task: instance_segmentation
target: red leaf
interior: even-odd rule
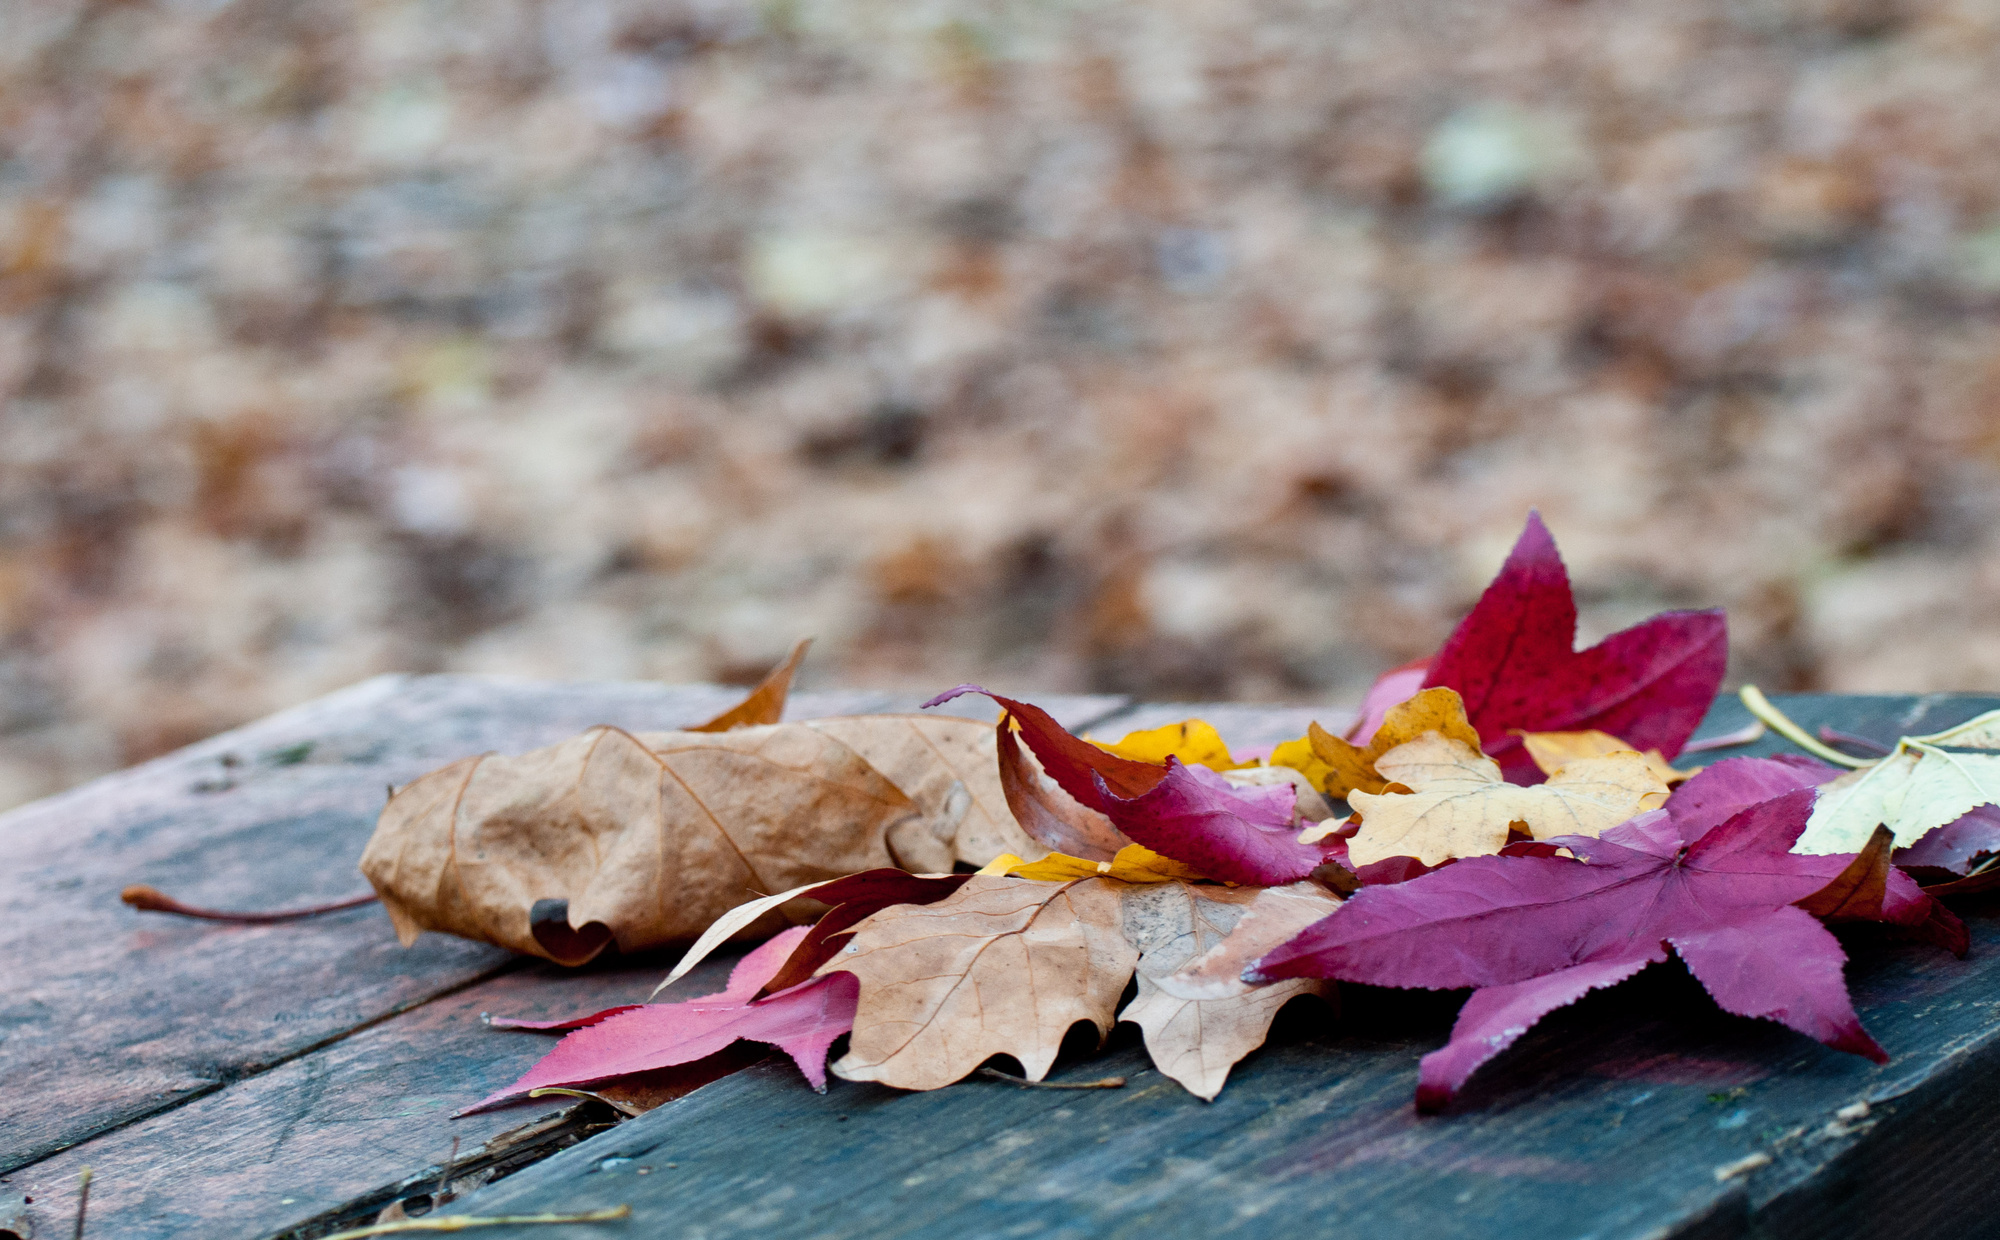
[[[1576,610],[1566,571],[1540,515],[1531,512],[1525,529],[1501,571],[1432,661],[1422,686],[1457,689],[1487,751],[1514,782],[1540,783],[1542,776],[1510,729],[1533,732],[1599,730],[1615,735],[1642,751],[1657,748],[1669,761],[1677,755],[1708,709],[1724,675],[1727,651],[1726,624],[1721,610],[1667,612],[1613,635],[1586,651],[1575,651]]]
[[[1782,755],[1768,758],[1733,758],[1714,763],[1676,789],[1662,807],[1675,823],[1683,840],[1691,842],[1747,807],[1800,788],[1815,787],[1836,777],[1841,772],[1805,756]]]
[[[1329,859],[1331,844],[1299,844],[1300,825],[1293,821],[1296,795],[1291,786],[1237,787],[1206,767],[1184,765],[1173,759],[1160,766],[1116,757],[1070,734],[1039,708],[990,693],[976,686],[962,685],[925,704],[934,705],[971,691],[987,695],[1020,723],[1020,734],[1050,777],[1079,803],[1102,814],[1129,840],[1220,880],[1255,885],[1282,885],[1303,878]]]
[[[832,1042],[851,1029],[859,997],[858,981],[849,973],[836,973],[801,984],[754,1003],[749,999],[775,974],[807,934],[809,927],[796,927],[782,933],[739,960],[724,991],[678,1003],[642,1005],[573,1031],[518,1080],[459,1113],[479,1111],[544,1086],[576,1087],[699,1060],[743,1039],[767,1043],[788,1052],[817,1091],[825,1091],[825,1057]]]
[[[627,1004],[616,1006],[583,1016],[559,1021],[526,1021],[507,1018],[488,1018],[489,1027],[497,1029],[548,1032],[567,1032],[596,1025],[609,1018],[645,1006],[642,1004]]]
[[[1098,861],[1112,861],[1119,849],[1133,842],[1112,826],[1108,818],[1060,790],[1048,788],[1026,758],[1010,724],[1010,716],[1004,714],[996,725],[996,744],[1000,780],[1007,803],[1021,827],[1034,841],[1058,853]]]
[[[1316,977],[1402,987],[1479,989],[1461,1014],[1449,1045],[1425,1059],[1419,1105],[1434,1110],[1477,1068],[1545,1013],[1676,952],[1721,1006],[1738,1014],[1776,1020],[1834,1047],[1881,1060],[1887,1058],[1860,1026],[1842,981],[1843,953],[1837,940],[1794,902],[1808,899],[1846,872],[1855,856],[1806,856],[1787,851],[1803,829],[1817,792],[1800,788],[1749,807],[1689,840],[1665,809],[1640,816],[1593,839],[1573,835],[1552,840],[1576,856],[1502,855],[1466,859],[1403,883],[1364,887],[1342,907],[1245,971],[1249,980]],[[1881,917],[1908,926],[1924,926],[1937,909],[1901,872],[1891,871],[1881,903]]]
[[[1424,687],[1432,659],[1427,658],[1412,661],[1382,674],[1364,695],[1358,718],[1345,734],[1345,738],[1353,744],[1365,746],[1382,724],[1390,709],[1414,696]]]
[[[1897,851],[1893,860],[1900,866],[1963,876],[1970,874],[1976,860],[1984,856],[2000,852],[2000,805],[1983,805],[1976,807],[1960,818],[1928,832],[1911,846]]]

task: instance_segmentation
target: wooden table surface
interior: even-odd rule
[[[645,996],[673,953],[570,971],[433,934],[402,950],[378,908],[265,928],[140,915],[116,902],[120,887],[139,880],[210,907],[269,907],[331,899],[365,887],[354,868],[385,787],[471,752],[530,749],[604,721],[635,729],[683,726],[726,706],[737,691],[711,686],[546,684],[457,677],[384,677],[0,818],[0,959],[0,1237],[17,1215],[41,1237],[68,1235],[79,1169],[93,1167],[90,1236],[309,1237],[361,1221],[397,1199],[422,1209],[451,1159],[456,1188],[566,1147],[443,1207],[472,1215],[632,1205],[637,1220],[588,1227],[492,1228],[494,1237],[1086,1236],[1171,1235],[1490,1236],[1976,1235],[1990,1232],[1984,1182],[2000,1143],[2000,923],[1982,902],[1963,905],[1975,946],[1965,962],[1869,928],[1843,931],[1858,1010],[1894,1059],[1880,1068],[1774,1026],[1721,1015],[1676,964],[1556,1015],[1477,1077],[1448,1115],[1419,1118],[1411,1107],[1417,1057],[1442,1043],[1460,994],[1346,988],[1338,1020],[1299,1004],[1212,1104],[1198,1101],[1150,1069],[1128,1026],[1100,1054],[1067,1056],[1057,1079],[1126,1075],[1124,1090],[1040,1092],[980,1079],[925,1095],[839,1081],[814,1095],[784,1058],[770,1059],[616,1127],[602,1108],[517,1107],[455,1121],[448,1114],[517,1075],[550,1043],[484,1027],[479,1013],[556,1017]],[[1238,747],[1277,742],[1341,711],[1135,704],[1099,697],[1045,700],[1066,725],[1108,736],[1200,713]],[[1800,721],[1888,739],[2000,707],[2000,698],[1779,698]],[[800,694],[790,717],[910,709],[895,694]],[[1731,698],[1713,710],[1705,734],[1744,722]],[[1771,739],[1725,756],[1783,750]],[[1721,1174],[1757,1154],[1768,1164]],[[702,966],[718,983],[727,958]]]

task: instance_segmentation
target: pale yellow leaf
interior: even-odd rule
[[[1626,751],[1635,751],[1635,747],[1611,734],[1596,730],[1565,732],[1527,732],[1515,729],[1530,757],[1545,775],[1550,775],[1572,760]],[[1704,768],[1676,769],[1666,762],[1659,750],[1653,748],[1642,755],[1655,776],[1670,786],[1691,778]]]
[[[1348,798],[1360,818],[1360,828],[1349,844],[1350,862],[1357,867],[1396,856],[1412,856],[1432,867],[1450,859],[1496,853],[1506,844],[1511,825],[1518,823],[1537,840],[1572,834],[1594,836],[1664,802],[1668,790],[1636,752],[1627,751],[1574,760],[1541,786],[1523,787],[1504,782],[1497,764],[1463,741],[1429,732],[1384,754],[1375,764],[1382,777],[1411,791],[1376,794],[1354,791]]]

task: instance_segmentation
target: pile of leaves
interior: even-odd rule
[[[1837,1049],[1885,1060],[1853,1010],[1831,921],[1885,922],[1962,955],[1967,933],[1936,897],[2000,881],[1983,863],[2000,855],[2000,711],[1864,762],[1807,738],[1764,706],[1774,725],[1849,771],[1806,757],[1728,759],[1700,770],[1674,767],[1721,685],[1728,645],[1720,611],[1667,612],[1578,652],[1572,591],[1551,536],[1534,515],[1499,575],[1435,657],[1384,674],[1343,737],[1318,727],[1258,758],[1236,756],[1197,719],[1105,744],[1072,735],[1036,705],[995,694],[997,724],[927,714],[776,723],[795,657],[737,710],[692,732],[633,735],[604,727],[523,758],[469,758],[397,790],[362,863],[407,940],[424,928],[471,935],[566,962],[700,935],[661,989],[730,939],[767,938],[712,996],[628,1005],[540,1028],[568,1035],[521,1079],[470,1110],[548,1089],[603,1091],[615,1101],[672,1096],[751,1043],[781,1048],[821,1090],[827,1073],[909,1089],[939,1089],[1006,1055],[1039,1082],[1075,1024],[1135,1023],[1158,1070],[1207,1100],[1295,997],[1333,998],[1335,982],[1472,991],[1445,1046],[1421,1061],[1416,1103],[1431,1111],[1544,1015],[1676,955],[1725,1011],[1777,1021]]]

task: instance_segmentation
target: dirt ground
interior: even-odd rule
[[[386,669],[579,678],[749,679],[801,634],[820,638],[805,683],[1119,690],[1168,697],[1351,702],[1375,672],[1436,645],[1538,505],[1566,551],[1593,638],[1664,606],[1727,605],[1739,678],[1781,689],[2000,688],[2000,7],[1915,0],[1349,0],[924,0],[0,1],[0,723],[0,805],[23,800]]]

